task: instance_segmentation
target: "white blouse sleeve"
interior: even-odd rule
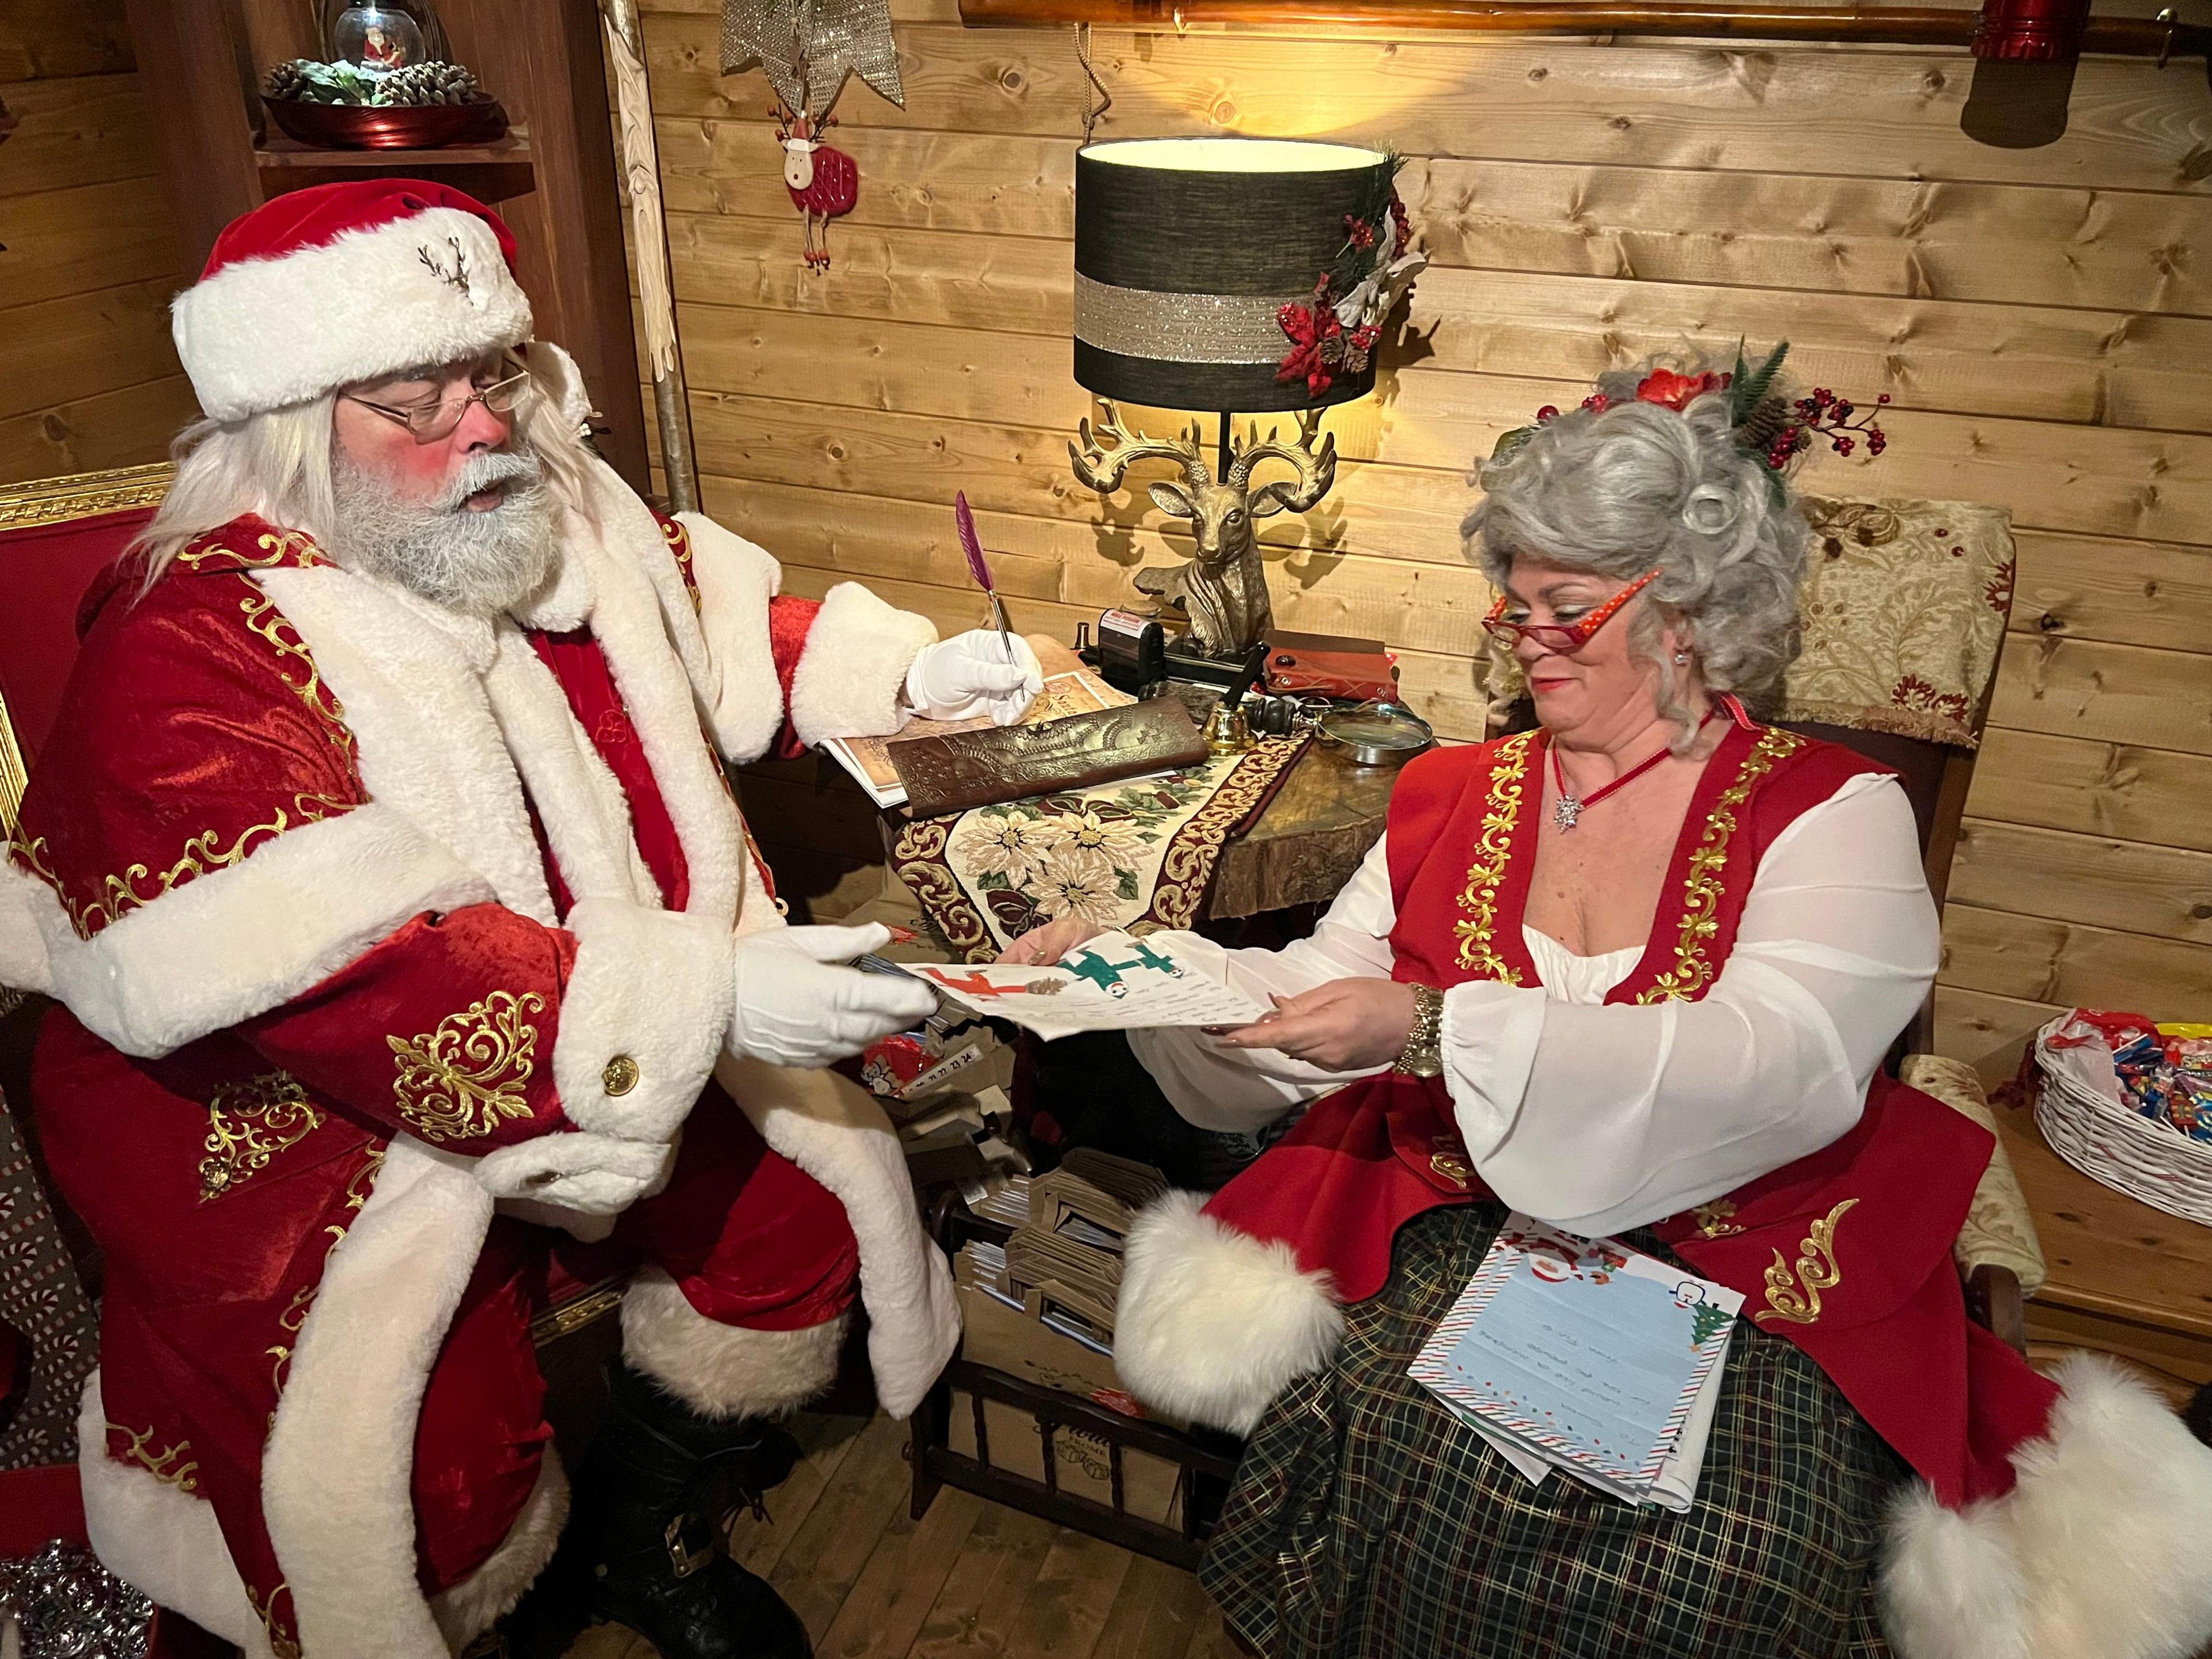
[[[1442,1042],[1448,1086],[1472,1161],[1501,1199],[1528,1213],[1581,1234],[1617,1233],[1704,1202],[1831,1143],[1853,1127],[1887,1048],[1919,1006],[1939,965],[1940,927],[1921,866],[1911,809],[1900,787],[1885,775],[1863,775],[1793,822],[1767,850],[1747,896],[1733,951],[1703,1000],[1644,1006],[1575,1005],[1547,1000],[1543,989],[1469,982],[1446,994]]]
[[[1377,842],[1310,936],[1277,951],[1224,948],[1193,933],[1170,933],[1156,936],[1203,971],[1266,1004],[1270,993],[1288,997],[1341,978],[1390,976],[1393,958],[1389,937],[1395,921],[1384,842]],[[1131,1048],[1182,1117],[1200,1127],[1249,1131],[1266,1126],[1302,1101],[1313,1099],[1367,1072],[1335,1073],[1291,1059],[1277,1051],[1235,1049],[1190,1026],[1131,1030]]]

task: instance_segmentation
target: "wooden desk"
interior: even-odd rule
[[[2031,1211],[2049,1269],[2049,1281],[2025,1309],[2031,1359],[2045,1364],[2063,1348],[2087,1346],[2135,1362],[2179,1407],[2212,1377],[2212,1228],[2166,1214],[2097,1182],[2060,1158],[2042,1139],[2030,1109],[1996,1109],[1999,1128]]]
[[[1340,751],[1315,744],[1301,758],[1249,832],[1224,847],[1206,911],[1209,921],[1241,918],[1301,904],[1326,903],[1344,886],[1382,834],[1396,767],[1355,767]]]

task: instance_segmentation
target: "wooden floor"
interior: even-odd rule
[[[920,1523],[908,1519],[910,1472],[902,1455],[906,1427],[890,1419],[805,1414],[793,1422],[807,1456],[769,1502],[770,1522],[741,1516],[729,1540],[736,1559],[768,1579],[806,1622],[820,1659],[940,1659],[974,1655],[1010,1659],[1236,1659],[1236,1649],[1192,1575],[948,1487]],[[654,1650],[618,1626],[599,1626],[572,1648],[569,1659],[649,1659]]]

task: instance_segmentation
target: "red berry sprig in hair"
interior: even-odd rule
[[[1808,447],[1815,437],[1826,439],[1836,454],[1847,457],[1854,452],[1859,439],[1852,434],[1863,434],[1870,456],[1880,456],[1887,447],[1886,434],[1875,422],[1881,409],[1891,402],[1890,394],[1880,394],[1875,409],[1856,422],[1856,406],[1825,388],[1816,387],[1810,396],[1796,400],[1793,408],[1795,421],[1785,431],[1794,441],[1789,454]]]

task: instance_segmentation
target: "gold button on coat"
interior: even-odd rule
[[[640,1078],[640,1070],[635,1061],[628,1055],[617,1054],[608,1061],[603,1070],[602,1081],[605,1092],[611,1097],[619,1097],[628,1094],[636,1086]]]

